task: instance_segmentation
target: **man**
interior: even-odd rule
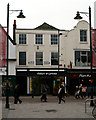
[[[19,100],[20,105],[22,102],[19,98],[19,93],[20,93],[19,89],[19,85],[17,83],[14,90],[14,104],[17,104]]]
[[[65,104],[65,100],[63,99],[65,95],[65,88],[62,84],[60,87],[59,85],[58,95],[59,99],[59,103],[60,105],[62,100]]]
[[[46,103],[47,101],[47,96],[46,98],[47,90],[45,86],[44,86],[42,90],[42,93],[41,102],[43,99]]]

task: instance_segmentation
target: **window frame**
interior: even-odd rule
[[[19,65],[22,66],[26,66],[26,65],[27,61],[26,63],[27,57],[27,55],[25,51],[19,51]],[[20,53],[25,53],[24,63],[26,64],[20,64],[23,63],[21,58],[21,62],[20,59]]]
[[[58,65],[58,52],[51,52],[51,65]],[[57,59],[57,64],[53,64],[52,59],[52,53],[55,54],[53,53],[57,54],[57,58],[55,58],[54,56],[53,61],[55,59],[56,60]]]
[[[45,61],[43,60],[44,58],[43,52],[35,52],[35,65],[37,66],[41,66],[45,64],[43,62]],[[42,54],[41,58],[37,58],[36,55],[38,53],[42,53]],[[41,64],[37,64],[37,60],[40,60],[38,59],[42,59],[42,63]]]
[[[19,36],[19,42],[18,40],[19,45],[26,45],[27,43],[27,34],[23,33],[21,33],[17,36]],[[20,39],[20,35],[22,35],[21,37],[21,41]],[[24,35],[25,35],[25,36],[24,37]]]
[[[44,44],[43,41],[43,34],[35,34],[35,45],[43,45]],[[37,37],[37,35],[38,35],[38,36]],[[40,35],[42,36],[39,36]],[[40,41],[39,42],[39,40],[40,40]]]
[[[74,63],[76,67],[81,67],[81,66],[84,66],[85,67],[85,66],[89,66],[90,65],[90,51],[85,51],[83,50],[83,51],[75,51],[75,60]],[[83,58],[86,57],[85,59],[87,60],[85,62],[83,62],[85,60]],[[83,52],[86,52],[86,54],[82,54]],[[77,53],[77,52],[79,52]],[[79,56],[77,57],[77,56]],[[77,54],[77,55],[76,55]],[[78,60],[78,61],[77,61]]]
[[[58,45],[58,35],[56,34],[51,34],[50,37],[50,44],[53,45]]]
[[[80,32],[80,42],[87,42],[87,34],[87,30],[85,30],[81,29]],[[86,33],[84,33],[85,31]],[[82,32],[82,33],[81,34],[81,32]]]

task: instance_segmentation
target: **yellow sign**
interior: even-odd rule
[[[60,79],[57,79],[57,81],[60,81]]]

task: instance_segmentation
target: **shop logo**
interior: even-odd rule
[[[79,77],[91,77],[91,75],[87,74],[80,74]]]

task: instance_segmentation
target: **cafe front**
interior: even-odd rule
[[[90,70],[87,69],[87,70],[80,69],[82,70],[78,69],[80,70],[74,69],[72,70],[67,70],[67,76],[68,90],[69,94],[74,95],[76,88],[76,86],[86,86],[87,88],[91,86],[92,85],[95,87],[96,87],[96,70],[93,70],[92,76],[91,78]],[[91,84],[92,82],[93,84]]]

